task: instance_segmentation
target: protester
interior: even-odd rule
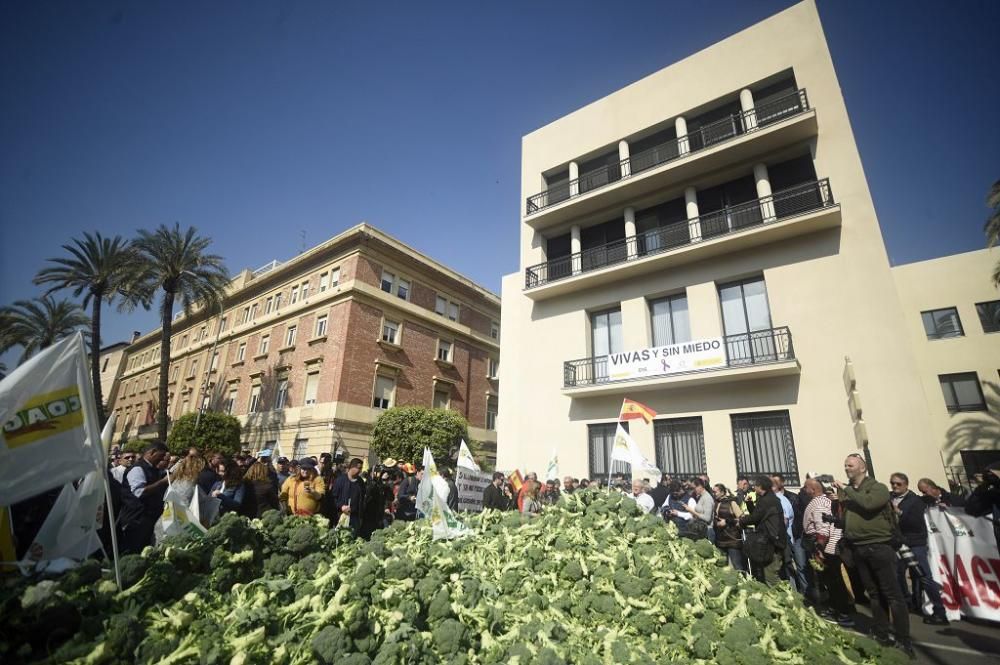
[[[965,507],[965,502],[963,498],[945,490],[940,487],[932,480],[928,478],[923,478],[918,481],[917,487],[923,496],[921,497],[928,507],[942,506],[947,507]]]
[[[924,623],[935,625],[949,625],[942,601],[940,585],[933,579],[928,550],[928,532],[925,516],[927,506],[919,497],[908,488],[909,477],[901,472],[895,472],[890,478],[892,505],[897,517],[904,544],[910,549],[915,566],[911,566],[902,558],[897,558],[897,576],[901,591],[908,600],[908,604],[923,615],[922,601],[923,593],[926,593],[932,604],[932,614],[923,618]],[[909,594],[906,579],[908,570],[914,587]]]
[[[284,506],[286,511],[294,515],[305,516],[311,516],[319,511],[321,500],[324,494],[324,487],[322,481],[317,481],[316,465],[309,459],[299,461],[297,475],[289,477],[282,486],[279,495],[279,502]]]
[[[446,501],[448,508],[454,512],[458,512],[458,489],[452,471],[447,468],[442,468],[440,474],[447,484],[448,490]]]
[[[112,468],[112,475],[118,483],[123,483],[126,474],[136,461],[136,454],[131,452],[126,452],[120,456],[118,465]]]
[[[338,477],[334,483],[332,494],[333,498],[333,505],[338,518],[338,525],[349,526],[355,533],[359,532],[361,525],[364,490],[364,483],[359,478],[363,464],[361,459],[353,458],[348,465],[346,473]]]
[[[706,482],[702,477],[697,477],[692,482],[692,498],[696,501],[691,511],[694,518],[697,522],[691,524],[698,523],[698,532],[704,531],[707,538],[714,543],[715,538],[713,526],[713,520],[715,512],[715,502],[711,492],[707,488]]]
[[[973,491],[966,504],[965,509],[970,516],[977,517],[991,517],[993,522],[994,535],[999,549],[1000,547],[1000,462],[996,462],[983,469],[982,480]]]
[[[555,505],[558,501],[561,495],[557,479],[550,479],[546,481],[541,499],[543,505]]]
[[[235,512],[244,516],[256,515],[256,510],[252,505],[253,498],[250,497],[245,484],[243,469],[233,460],[227,460],[217,466],[217,473],[223,479],[216,482],[209,494],[213,497],[217,498],[221,501],[220,514]]]
[[[591,481],[586,478],[581,478],[577,486],[577,489],[586,489],[591,486]]]
[[[757,580],[774,587],[780,581],[779,572],[784,565],[788,546],[788,534],[784,522],[784,510],[779,499],[772,491],[773,482],[769,476],[763,475],[756,478],[754,488],[756,496],[755,506],[752,512],[741,516],[738,521],[742,527],[755,526],[754,540],[760,541],[760,548],[748,546],[747,553],[753,575]]]
[[[277,465],[276,472],[277,483],[279,491],[290,475],[289,470],[289,459],[283,456],[278,458],[276,462]]]
[[[830,623],[836,623],[844,627],[854,627],[854,621],[851,616],[852,608],[849,595],[843,577],[841,561],[838,551],[838,544],[842,537],[842,530],[835,525],[832,502],[821,483],[814,478],[806,479],[801,494],[810,498],[803,517],[803,548],[812,559],[818,572],[816,601],[825,606],[819,612],[820,617]],[[821,602],[825,592],[826,602]]]
[[[491,483],[484,489],[483,496],[483,509],[501,510],[505,511],[510,509],[510,502],[509,497],[505,495],[504,488],[506,477],[502,472],[494,472]]]
[[[896,573],[896,551],[890,544],[893,538],[892,513],[888,488],[868,475],[866,462],[859,454],[851,454],[845,459],[844,468],[850,484],[834,481],[844,512],[844,538],[850,545],[851,554],[871,602],[873,633],[875,639],[884,645],[892,644],[893,640],[889,633],[889,611],[892,613],[896,645],[907,655],[914,657],[910,636],[909,616]]]
[[[260,517],[266,510],[279,510],[278,492],[274,484],[274,480],[271,475],[271,466],[265,461],[268,457],[261,457],[247,471],[244,477],[246,487],[253,495],[253,502],[255,506],[255,517]]]
[[[748,496],[753,496],[754,493],[749,480],[746,476],[739,476],[737,480],[736,491],[734,495],[737,500],[742,507]]]
[[[416,501],[417,489],[419,485],[419,481],[416,477],[416,467],[411,463],[404,463],[400,468],[403,474],[397,487],[396,498],[397,507],[396,512],[396,516],[400,519],[406,521],[413,521],[417,518]]]
[[[715,502],[714,517],[715,545],[725,553],[730,564],[735,570],[744,573],[749,573],[743,550],[742,531],[738,522],[743,513],[737,500],[723,484],[717,484],[713,487]]]
[[[520,512],[524,513],[523,506],[524,495],[529,481],[531,481],[536,484],[538,483],[537,474],[533,472],[527,473],[523,482],[517,498],[517,507]]]
[[[805,580],[800,578],[798,573],[796,547],[795,542],[796,524],[798,520],[798,530],[801,535],[801,519],[797,519],[795,505],[798,497],[784,491],[784,480],[782,474],[771,474],[773,492],[781,504],[788,542],[789,546],[785,549],[785,560],[781,573],[783,579],[787,579],[793,588],[804,594],[806,590]]]
[[[219,465],[223,463],[224,459],[222,454],[218,452],[209,454],[207,466],[200,472],[197,482],[198,486],[206,495],[211,493],[212,489],[216,483],[222,480],[217,471]]]
[[[668,497],[661,509],[661,513],[666,521],[674,523],[677,528],[679,533],[683,534],[687,530],[689,521],[693,519],[692,509],[695,504],[693,501],[689,503],[685,498],[685,493],[682,485],[676,481],[671,481],[668,487]]]
[[[645,513],[652,513],[655,509],[654,499],[646,492],[644,485],[641,479],[634,479],[632,483],[631,492],[629,495]]]
[[[563,492],[568,494],[572,494],[577,488],[577,481],[571,476],[566,476],[563,480]]]
[[[539,514],[542,509],[542,505],[539,499],[539,484],[536,480],[528,479],[523,483],[519,498],[521,504],[520,511],[522,515],[530,515]],[[529,477],[535,475],[529,473]]]
[[[144,548],[153,544],[155,524],[163,512],[163,497],[168,487],[168,480],[164,472],[158,468],[167,453],[167,446],[161,442],[153,442],[147,446],[137,463],[130,468],[122,485],[122,503],[118,523],[121,533],[119,548],[121,553],[139,553]]]
[[[182,503],[186,505],[190,503],[195,494],[198,487],[197,482],[201,473],[205,469],[206,463],[204,458],[187,456],[181,458],[170,473],[170,486],[174,493],[180,496]]]
[[[669,474],[663,474],[655,487],[648,491],[648,493],[653,500],[655,511],[660,511],[669,495],[668,486],[670,479]]]

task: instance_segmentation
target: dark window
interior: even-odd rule
[[[638,250],[639,255],[650,254],[689,243],[690,239],[690,225],[687,219],[686,204],[684,198],[678,198],[653,207],[638,211],[636,215],[636,223]]]
[[[956,307],[950,307],[936,310],[924,311],[921,315],[927,338],[932,340],[965,336]]]
[[[580,268],[584,271],[592,270],[625,261],[627,257],[627,249],[625,241],[624,219],[618,218],[604,223],[582,229],[581,234],[581,253]]]
[[[547,263],[543,277],[550,281],[566,277],[572,273],[571,250],[571,235],[567,233],[546,240],[546,249]]]
[[[692,152],[733,137],[744,132],[742,121],[740,115],[741,109],[738,100],[723,105],[687,120],[689,147]]]
[[[579,193],[583,193],[598,188],[621,178],[620,158],[617,149],[595,158],[579,164]]]
[[[805,183],[817,181],[817,176],[811,155],[807,154],[776,164],[767,167],[769,183],[773,192],[778,192]]]
[[[757,201],[756,183],[752,174],[711,188],[697,192],[699,209],[702,238],[709,238],[761,223],[762,217],[760,206],[753,203]]]
[[[983,393],[976,372],[965,372],[952,374],[939,375],[939,379],[948,412],[953,414],[958,412],[975,411],[983,411],[987,410]]]
[[[803,107],[801,98],[797,93],[797,87],[794,77],[790,74],[777,82],[757,89],[752,89],[754,100],[755,114],[758,126],[762,127],[781,120],[801,111]]]
[[[567,233],[546,240],[546,253],[549,260],[571,255],[571,235]]]
[[[632,175],[667,162],[677,157],[679,152],[675,128],[671,126],[644,138],[629,142],[629,167]]]
[[[731,415],[737,470],[737,475],[753,476],[779,474],[783,476],[788,486],[799,486],[799,477],[790,419],[788,411],[765,412]]]
[[[589,476],[593,481],[604,477],[605,481],[609,473],[608,465],[618,423],[588,424]],[[631,469],[629,464],[620,461],[616,461],[612,470],[616,474],[622,473],[629,474]],[[621,423],[626,432],[628,431],[628,423]]]
[[[706,473],[707,469],[702,422],[700,417],[654,421],[654,433],[656,448],[656,465],[663,473],[667,473],[674,477],[687,478]]]
[[[565,170],[546,177],[546,197],[541,203],[542,206],[552,205],[569,198],[569,170]]]
[[[976,304],[977,311],[984,333],[1000,332],[1000,300],[996,300]]]

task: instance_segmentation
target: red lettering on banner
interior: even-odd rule
[[[1000,609],[1000,588],[992,577],[992,571],[988,563],[982,558],[978,556],[973,556],[971,566],[973,573],[973,578],[980,597],[987,606],[993,609]]]
[[[947,609],[954,610],[960,609],[960,605],[953,584],[954,580],[949,569],[946,554],[940,554],[938,565],[939,574],[941,581],[941,589],[942,603]]]
[[[974,586],[970,580],[964,564],[960,556],[956,556],[954,561],[957,580],[957,585],[961,596],[967,601],[970,606],[975,607],[979,607],[979,600],[975,592]]]

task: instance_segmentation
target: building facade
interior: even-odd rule
[[[911,344],[919,325],[896,292],[900,278],[891,270],[854,137],[814,2],[799,4],[523,137],[519,272],[503,278],[504,357],[498,466],[541,469],[556,448],[562,472],[590,478],[609,474],[609,450],[623,398],[639,399],[660,414],[651,425],[631,420],[631,435],[663,471],[678,475],[702,473],[731,484],[739,474],[781,473],[795,486],[810,472],[842,475],[843,456],[868,442],[878,475],[901,470],[916,476],[942,477],[941,444],[929,404],[929,382]],[[975,265],[957,260],[954,269],[973,273]]]
[[[119,379],[124,369],[128,356],[129,343],[123,342],[119,342],[103,347],[100,351],[100,374],[101,392],[105,405],[109,405],[113,403],[115,392],[117,388]]]
[[[412,405],[458,410],[469,422],[470,436],[481,443],[488,458],[495,456],[500,324],[499,297],[369,225],[363,223],[284,263],[273,262],[255,271],[244,271],[234,279],[221,312],[198,311],[176,317],[172,331],[168,413],[172,419],[201,408],[232,413],[242,420],[245,446],[253,449],[274,448],[288,457],[342,451],[347,455],[367,455],[371,426],[384,408]],[[133,342],[112,410],[118,416],[118,438],[154,435],[160,336],[158,329]]]

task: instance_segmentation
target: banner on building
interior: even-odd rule
[[[944,508],[931,508],[925,513],[929,534],[928,545],[933,577],[941,586],[941,594],[949,619],[956,620],[963,616],[1000,622],[1000,559],[991,521],[985,518],[970,517],[962,509]]]
[[[625,380],[722,367],[726,366],[726,351],[722,338],[709,338],[675,344],[632,351],[607,354],[607,364],[608,380],[613,381]]]
[[[483,492],[492,481],[492,474],[479,471],[475,471],[459,466],[456,470],[456,483],[458,490],[458,510],[465,511],[481,512],[483,507]]]

